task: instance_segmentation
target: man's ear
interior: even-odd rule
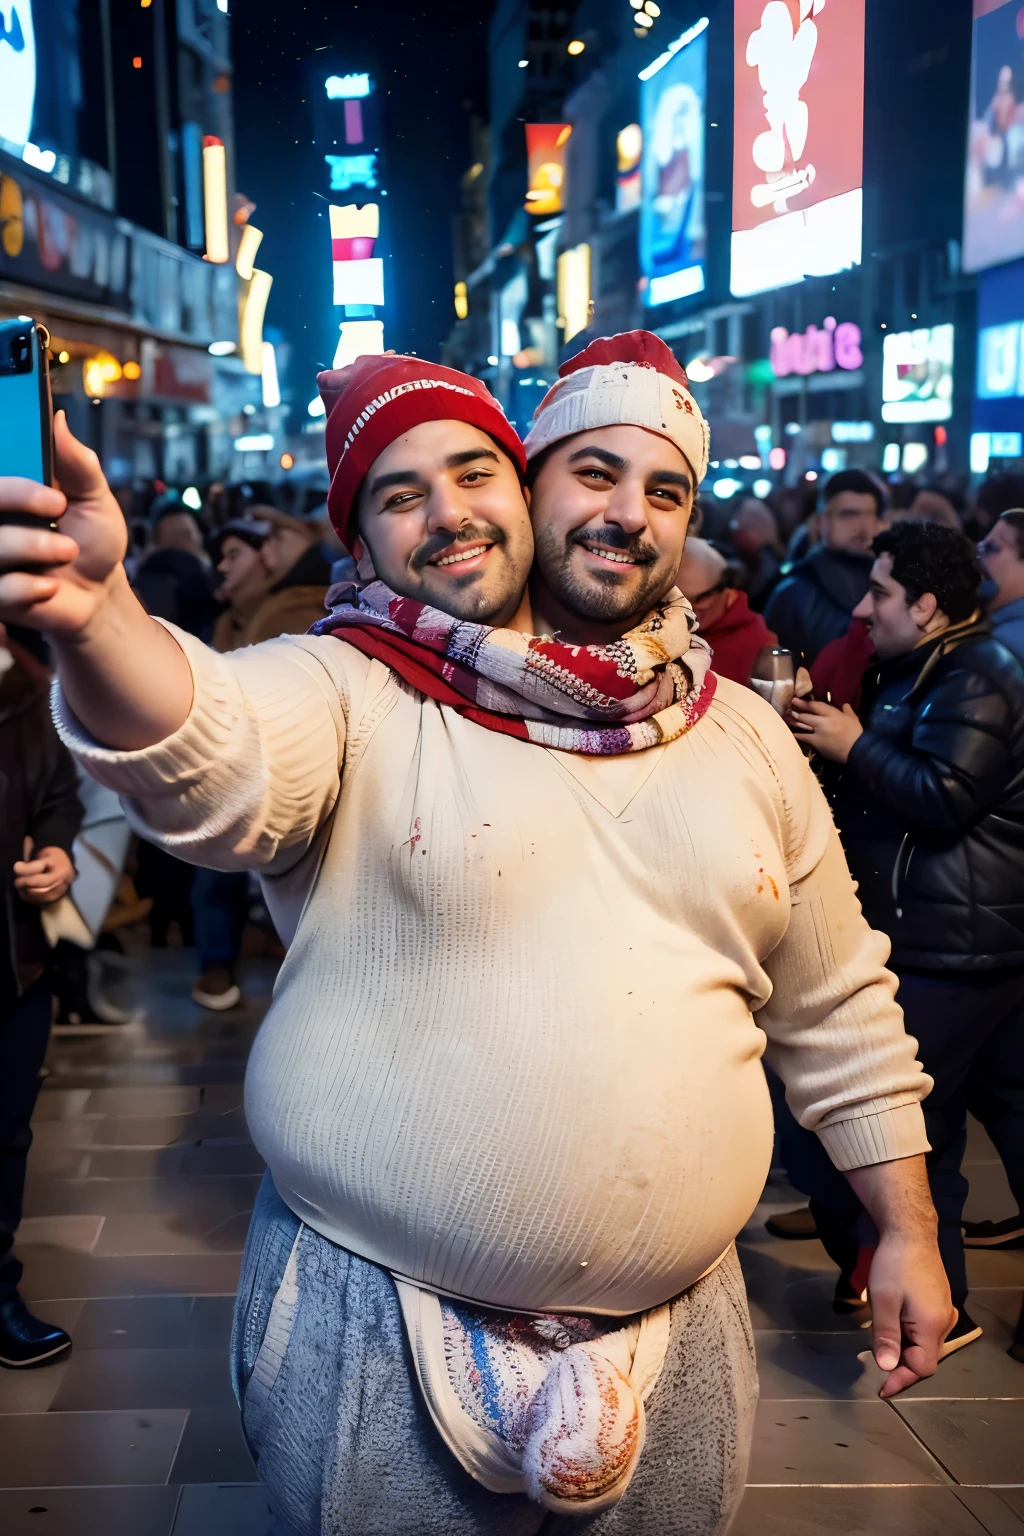
[[[357,535],[352,542],[351,551],[356,562],[357,572],[361,579],[365,581],[371,581],[376,579],[376,574],[369,551],[362,538]]]
[[[919,628],[923,631],[927,631],[934,623],[937,616],[942,617],[935,594],[930,592],[925,592],[913,603],[909,605],[911,615]]]

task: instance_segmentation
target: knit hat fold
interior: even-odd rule
[[[700,484],[707,472],[710,443],[709,426],[690,390],[685,371],[665,342],[651,332],[639,330],[598,339],[560,367],[559,377],[538,408],[525,444],[529,460],[555,443],[582,432],[615,425],[636,425],[664,437],[680,449]]]

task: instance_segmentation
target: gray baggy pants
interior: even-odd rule
[[[278,1197],[268,1172],[257,1200],[243,1261],[232,1342],[232,1369],[246,1437],[271,1500],[277,1536],[533,1536],[724,1536],[742,1498],[757,1396],[753,1340],[742,1277],[734,1247],[713,1273],[697,1283],[672,1303],[670,1344],[662,1373],[647,1403],[647,1437],[640,1463],[626,1492],[616,1506],[588,1518],[550,1514],[522,1496],[491,1494],[466,1473],[437,1434],[416,1384],[394,1285],[388,1273],[303,1227],[289,1275],[285,1274],[301,1223]]]

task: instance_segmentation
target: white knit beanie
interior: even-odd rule
[[[529,460],[556,442],[584,431],[615,425],[637,425],[665,437],[681,450],[700,484],[707,472],[710,440],[709,426],[690,390],[686,373],[667,345],[651,332],[638,330],[596,340],[559,368],[559,377],[538,408],[524,445]]]

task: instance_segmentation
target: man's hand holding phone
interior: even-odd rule
[[[61,411],[54,420],[55,466],[59,490],[21,477],[0,476],[0,620],[49,632],[54,638],[72,642],[84,636],[114,587],[126,584],[122,563],[127,547],[127,530],[121,510],[107,485],[97,456],[74,438]],[[39,519],[39,529],[4,520],[8,514],[32,514]],[[46,524],[56,522],[58,532],[48,531]]]
[[[79,721],[100,744],[123,750],[137,750],[168,738],[184,724],[192,703],[192,674],[184,654],[170,632],[147,614],[131,589],[123,566],[128,534],[122,512],[108,486],[96,455],[73,437],[62,412],[54,419],[55,475],[60,490],[20,477],[0,476],[0,620],[45,631],[50,638],[65,699]],[[39,529],[4,522],[4,513],[33,514],[39,518]],[[57,521],[58,532],[47,530],[49,520]]]

